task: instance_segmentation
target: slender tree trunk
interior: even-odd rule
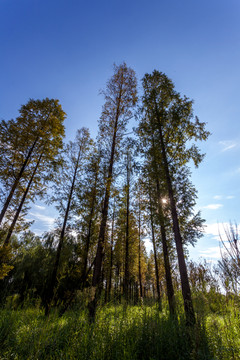
[[[23,174],[31,156],[38,140],[40,138],[38,137],[37,137],[29,150],[27,155],[15,180],[12,186],[8,196],[3,206],[0,216],[0,225],[1,223],[9,205],[11,200],[18,185],[20,180],[21,180]]]
[[[166,232],[164,224],[160,225],[161,237],[162,244],[163,248],[164,264],[165,268],[165,275],[167,287],[167,293],[169,308],[170,314],[173,315],[175,314],[175,300],[173,284],[172,279],[170,262],[169,255],[168,246],[166,236]]]
[[[45,315],[48,316],[50,309],[51,303],[54,296],[54,290],[56,285],[58,268],[59,268],[60,257],[64,239],[65,231],[69,214],[72,198],[73,192],[74,190],[77,173],[79,163],[81,154],[81,147],[80,147],[74,172],[73,178],[70,191],[69,193],[67,206],[62,227],[58,245],[57,250],[56,257],[50,282],[48,290],[47,299],[45,309]]]
[[[115,122],[114,133],[113,137],[111,153],[108,175],[106,188],[103,208],[102,213],[102,219],[100,227],[99,237],[98,244],[96,259],[93,276],[92,285],[96,287],[100,280],[102,263],[103,257],[103,250],[105,237],[105,233],[108,214],[109,201],[110,195],[110,189],[112,181],[112,176],[115,150],[116,138],[118,120],[118,116],[117,115]]]
[[[112,223],[111,240],[110,258],[110,269],[109,278],[108,295],[108,301],[110,301],[111,297],[112,278],[112,274],[113,258],[113,250],[114,234],[115,216],[115,201],[114,203],[113,214]]]
[[[169,252],[168,247],[166,234],[165,225],[164,215],[161,202],[161,198],[160,185],[158,175],[158,167],[156,157],[156,149],[153,135],[152,137],[153,153],[154,153],[153,162],[155,173],[156,188],[157,192],[158,204],[158,212],[160,225],[161,239],[163,250],[164,261],[165,275],[167,290],[167,294],[170,314],[173,315],[175,314],[175,300],[174,291],[171,272],[171,268],[169,256]]]
[[[138,226],[139,240],[138,251],[139,249],[138,260],[138,265],[139,279],[140,295],[140,299],[144,298],[143,297],[142,279],[141,266],[141,212],[140,201],[140,197],[139,199],[139,217]]]
[[[171,267],[170,263],[168,246],[164,221],[164,216],[162,207],[161,202],[160,191],[159,180],[157,179],[156,181],[157,185],[158,205],[158,209],[160,225],[161,239],[163,250],[165,272],[165,274],[167,289],[167,294],[169,306],[170,314],[173,315],[175,314],[175,300],[174,291],[171,272]]]
[[[129,159],[129,154],[127,154],[127,184],[126,189],[127,193],[126,210],[126,234],[125,253],[125,267],[124,286],[124,293],[126,301],[128,301],[129,289],[129,213],[130,193],[130,178]]]
[[[92,286],[96,288],[95,293],[94,299],[88,304],[90,320],[92,323],[95,319],[95,315],[97,303],[101,293],[101,289],[100,284],[102,263],[104,254],[104,250],[105,234],[107,221],[109,204],[111,183],[112,183],[112,178],[114,159],[116,143],[116,139],[118,127],[119,114],[119,110],[121,98],[121,94],[120,92],[116,114],[114,128],[110,160],[109,164],[107,181],[104,201],[102,213],[102,219],[100,227],[97,250],[92,282]]]
[[[154,254],[155,267],[156,281],[157,291],[158,299],[159,309],[162,310],[161,296],[160,285],[159,276],[159,272],[157,258],[157,254],[155,238],[154,225],[153,220],[152,201],[150,190],[149,188],[150,207],[151,228],[152,230],[152,238]]]
[[[88,230],[85,247],[84,252],[84,258],[82,276],[82,288],[84,288],[86,283],[87,277],[87,267],[88,257],[90,245],[91,236],[93,219],[96,201],[96,190],[98,178],[98,175],[97,172],[95,176],[94,187],[93,195],[92,199],[91,208],[89,219]]]
[[[20,203],[16,212],[14,218],[8,231],[8,233],[4,242],[4,246],[5,245],[9,244],[10,239],[21,211],[27,196],[33,181],[35,175],[42,158],[43,154],[42,152],[38,160],[34,169],[31,177],[25,190]]]
[[[0,214],[0,226],[7,210],[11,200],[18,185],[21,179],[26,167],[28,164],[36,145],[40,137],[38,136],[37,136],[34,141],[28,152],[26,157],[14,182],[12,186],[8,196],[4,204]],[[50,112],[45,119],[47,121],[49,118],[51,114]],[[41,131],[43,128],[42,126]]]
[[[162,156],[168,192],[170,202],[171,212],[173,223],[173,229],[175,240],[178,258],[179,268],[181,280],[182,293],[183,295],[186,318],[188,324],[195,324],[195,317],[190,288],[187,270],[184,254],[182,240],[180,232],[178,217],[176,207],[172,185],[169,169],[166,153],[164,141],[162,132],[162,128],[159,116],[158,117],[158,122],[159,128],[158,126]]]

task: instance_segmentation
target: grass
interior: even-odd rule
[[[86,311],[82,310],[68,311],[60,318],[57,313],[52,313],[48,319],[45,318],[42,311],[38,309],[12,310],[0,309],[0,360],[9,359],[49,359],[60,359],[113,360],[117,359],[126,360],[158,360],[164,359],[168,360],[215,359],[231,360],[240,359],[240,319],[234,307],[231,303],[224,314],[209,314],[204,317],[198,318],[196,326],[192,328],[187,327],[183,318],[173,319],[169,318],[166,313],[160,313],[155,306],[146,306],[142,307],[136,306],[106,306],[98,310],[95,323],[89,325]]]

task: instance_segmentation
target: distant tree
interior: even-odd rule
[[[235,294],[239,294],[240,284],[240,243],[237,224],[233,225],[231,222],[228,227],[225,227],[225,236],[220,235],[221,256],[221,260],[218,261],[218,266],[221,277],[223,284],[227,291],[232,290]]]
[[[5,302],[7,296],[15,295],[17,299],[17,305],[21,306],[29,295],[32,301],[40,299],[44,302],[44,290],[51,266],[53,258],[53,254],[50,248],[46,244],[44,239],[37,236],[32,231],[27,231],[22,233],[20,237],[13,239],[13,245],[17,250],[11,260],[12,269],[0,284],[0,294],[2,302]],[[2,248],[5,249],[9,247],[7,246]]]

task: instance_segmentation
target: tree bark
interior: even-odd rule
[[[113,135],[112,143],[110,160],[109,164],[107,182],[105,192],[104,202],[103,206],[102,215],[102,219],[100,227],[96,257],[96,259],[93,273],[92,286],[95,287],[95,294],[93,299],[88,305],[90,321],[93,322],[95,319],[95,315],[97,303],[101,293],[101,288],[100,283],[101,277],[102,261],[103,263],[104,250],[105,234],[108,215],[109,202],[110,196],[110,191],[112,180],[113,167],[116,143],[116,139],[118,127],[119,113],[121,97],[121,90],[118,98],[118,102],[115,119]]]
[[[56,257],[50,282],[48,290],[47,299],[45,309],[45,315],[48,316],[50,309],[51,303],[54,296],[54,290],[56,285],[58,268],[59,268],[60,258],[62,248],[64,239],[65,231],[66,227],[72,199],[77,173],[79,163],[81,154],[81,147],[80,147],[75,168],[72,182],[69,195],[68,197],[68,201],[62,228],[57,249]]]
[[[126,301],[128,301],[129,293],[129,213],[130,193],[130,178],[129,159],[129,152],[127,155],[127,180],[126,189],[127,193],[126,210],[126,235],[125,254],[125,267],[124,286],[124,294]]]
[[[115,201],[114,203],[113,215],[112,222],[111,240],[110,258],[110,265],[109,280],[108,291],[107,300],[110,301],[111,297],[112,278],[112,274],[113,258],[113,251],[114,233],[115,215]]]
[[[96,172],[94,184],[94,188],[91,206],[90,214],[89,219],[88,230],[85,247],[84,252],[84,258],[82,276],[82,288],[84,288],[86,283],[87,275],[87,268],[88,256],[90,245],[91,236],[93,219],[95,206],[96,200],[96,190],[98,178],[98,174]]]
[[[32,175],[28,183],[26,190],[25,190],[20,203],[16,212],[14,218],[8,231],[8,233],[4,242],[4,246],[5,245],[9,244],[10,239],[21,211],[27,196],[33,181],[35,175],[39,165],[41,161],[42,155],[43,157],[43,152],[42,152],[33,171]]]
[[[153,246],[154,254],[155,270],[156,280],[157,292],[158,298],[159,310],[162,310],[161,296],[160,285],[159,276],[159,272],[157,258],[157,254],[155,238],[154,225],[153,219],[152,200],[150,191],[149,190],[150,206],[150,217],[151,221],[152,237]]]
[[[167,294],[170,314],[173,315],[175,314],[175,300],[174,291],[171,272],[171,268],[169,256],[169,252],[168,247],[166,234],[165,225],[164,215],[161,202],[161,196],[159,179],[158,174],[158,167],[156,157],[156,149],[154,139],[153,135],[152,138],[153,153],[154,155],[153,160],[156,185],[157,194],[158,202],[158,213],[160,225],[161,239],[163,249],[165,276],[167,288]]]
[[[3,206],[2,210],[0,214],[0,226],[7,210],[11,200],[18,185],[21,179],[26,167],[27,166],[30,159],[37,143],[40,137],[39,134],[35,139],[32,145],[29,150],[25,159],[17,176],[12,186],[8,196]],[[45,120],[46,121],[48,120],[51,114],[51,111],[47,116]],[[41,131],[43,128],[42,126]]]
[[[144,298],[143,297],[142,279],[141,266],[141,212],[140,201],[140,197],[139,200],[139,213],[138,226],[139,240],[138,251],[139,249],[138,259],[138,263],[139,281],[140,299]]]
[[[163,136],[162,131],[162,127],[159,115],[158,116],[158,128],[162,155],[163,163],[168,191],[169,198],[170,202],[171,212],[173,224],[173,229],[178,259],[181,282],[182,291],[184,302],[184,306],[186,317],[187,323],[191,325],[195,323],[195,317],[190,288],[187,270],[183,249],[182,239],[180,231],[178,218],[174,196],[172,185],[167,158]]]
[[[20,170],[12,186],[8,196],[3,206],[0,216],[0,225],[2,221],[9,205],[12,198],[22,176],[27,165],[35,147],[39,137],[37,137],[29,150],[24,162],[22,165]]]

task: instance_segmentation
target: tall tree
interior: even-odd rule
[[[108,172],[105,189],[104,201],[102,211],[102,217],[99,234],[95,264],[94,268],[92,286],[97,288],[94,299],[89,305],[89,313],[91,318],[94,319],[97,299],[99,295],[103,256],[104,254],[104,245],[105,233],[108,215],[108,211],[112,180],[113,178],[113,168],[119,146],[126,128],[127,123],[132,114],[131,109],[136,104],[137,98],[137,90],[136,88],[137,84],[135,74],[135,72],[124,63],[118,66],[114,66],[114,74],[107,84],[106,89],[103,93],[106,101],[103,107],[101,118],[99,124],[99,137],[100,141],[108,141],[108,145],[111,149],[108,164]]]
[[[177,252],[184,305],[187,322],[192,325],[195,321],[195,318],[190,289],[186,264],[184,256],[182,235],[181,236],[175,196],[172,181],[172,170],[171,163],[174,159],[174,166],[178,168],[185,164],[192,159],[197,167],[203,157],[195,144],[191,143],[190,147],[188,147],[189,143],[192,139],[197,140],[206,140],[209,134],[205,129],[205,124],[199,122],[197,116],[193,122],[192,101],[185,97],[181,98],[180,94],[175,91],[173,83],[166,75],[155,70],[152,74],[146,74],[143,79],[143,104],[145,115],[151,124],[151,126],[158,135],[158,143],[161,153],[161,164],[164,174],[170,205],[171,214],[173,226],[173,230]]]

